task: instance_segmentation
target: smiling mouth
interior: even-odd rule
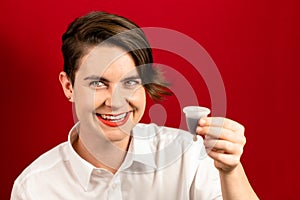
[[[108,126],[113,127],[121,126],[126,123],[132,111],[128,111],[130,112],[127,112],[119,114],[100,114],[96,113],[97,118],[104,124]]]

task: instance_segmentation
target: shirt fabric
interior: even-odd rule
[[[220,182],[218,170],[214,166],[213,160],[207,156],[203,142],[202,137],[198,137],[198,141],[193,141],[193,135],[188,132],[182,130],[160,126],[153,124],[138,124],[134,127],[131,142],[126,156],[119,170],[114,174],[104,169],[94,167],[94,166],[80,157],[75,151],[72,146],[73,141],[78,137],[77,129],[78,123],[71,130],[69,134],[68,141],[57,146],[42,155],[26,168],[15,181],[11,196],[11,200],[100,200],[181,200],[205,200],[222,199]]]

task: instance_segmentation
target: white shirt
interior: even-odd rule
[[[118,171],[114,174],[106,170],[95,167],[80,157],[75,151],[72,146],[72,142],[78,137],[75,126],[70,130],[68,141],[59,145],[42,155],[26,168],[16,180],[14,184],[11,196],[11,200],[95,200],[128,200],[181,200],[196,199],[203,200],[222,199],[219,175],[218,171],[214,166],[213,160],[206,155],[202,138],[198,137],[197,143],[193,141],[193,135],[185,131],[177,129],[162,127],[152,124],[138,124],[133,130],[133,138],[130,145],[129,150],[123,163]]]

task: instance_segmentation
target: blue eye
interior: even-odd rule
[[[124,82],[124,86],[127,88],[133,88],[139,85],[141,85],[141,80],[139,79],[136,79],[132,80],[128,80]]]
[[[89,83],[89,87],[90,85],[91,87],[96,89],[108,87],[101,81],[93,81]]]

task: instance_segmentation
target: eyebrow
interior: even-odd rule
[[[90,75],[92,76],[85,77],[84,80],[93,80],[96,81],[94,80],[98,81],[109,82],[108,80],[102,77],[95,75]]]
[[[95,80],[93,81],[98,80],[96,81],[110,82],[108,79],[95,75],[90,75],[92,76],[85,77],[84,80]],[[135,79],[142,79],[138,76],[140,75],[134,75],[132,76],[126,77],[121,80],[121,82],[122,82]]]
[[[137,75],[135,75],[133,76],[126,77],[120,81],[124,82],[130,80],[142,79]]]

